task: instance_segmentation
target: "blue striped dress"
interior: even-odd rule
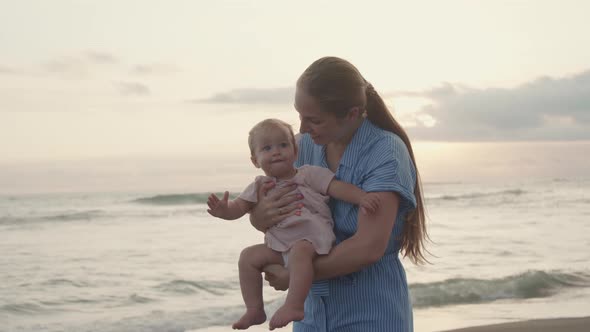
[[[368,192],[397,192],[401,200],[399,209],[394,226],[385,254],[378,262],[357,272],[334,279],[315,282],[305,302],[305,319],[294,323],[293,331],[300,332],[381,332],[406,332],[413,331],[412,311],[404,268],[399,259],[400,239],[404,225],[404,217],[408,211],[416,207],[416,201],[413,193],[416,180],[415,169],[405,145],[397,135],[378,128],[368,120],[364,120],[346,149],[335,174],[337,179],[354,184]],[[332,199],[330,204],[335,225],[336,244],[354,235],[357,227],[358,206]],[[309,135],[301,135],[299,146],[299,154],[296,167],[307,164],[328,167],[324,147],[313,143]]]

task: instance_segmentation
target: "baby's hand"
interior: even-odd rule
[[[225,191],[223,198],[219,199],[216,195],[212,193],[209,197],[207,203],[209,208],[207,211],[210,215],[221,218],[223,216],[228,212],[228,204],[229,192]]]
[[[365,214],[371,214],[376,212],[381,204],[379,197],[379,195],[375,193],[366,193],[361,199],[360,203],[361,211]]]

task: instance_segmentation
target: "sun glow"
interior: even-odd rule
[[[404,127],[416,127],[421,126],[428,127],[432,127],[436,125],[436,120],[432,115],[428,114],[423,111],[424,107],[429,105],[432,103],[429,99],[416,97],[412,97],[398,96],[399,97],[388,98],[384,99],[386,104],[392,112],[394,116]]]

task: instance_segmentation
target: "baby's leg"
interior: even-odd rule
[[[239,264],[239,274],[241,291],[246,308],[246,313],[237,321],[232,326],[233,329],[246,329],[253,325],[261,324],[266,321],[266,315],[264,310],[262,294],[262,279],[261,272],[263,267],[269,264],[283,264],[283,259],[281,253],[274,251],[263,244],[259,244],[244,249],[240,255]]]
[[[311,287],[314,273],[313,268],[313,260],[316,256],[315,248],[309,241],[301,240],[292,247],[289,256],[289,262],[288,266],[289,272],[289,289],[286,300],[282,307],[278,309],[271,319],[269,329],[271,330],[285,326],[293,321],[298,321],[304,319],[304,302]]]

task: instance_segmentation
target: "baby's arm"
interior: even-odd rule
[[[349,183],[333,179],[328,186],[328,195],[337,199],[360,206],[366,213],[372,213],[376,212],[380,205],[379,195],[366,192],[354,185]]]
[[[252,207],[255,204],[239,198],[229,201],[229,193],[227,190],[221,200],[215,194],[211,194],[208,199],[207,203],[209,208],[207,212],[213,216],[224,219],[229,220],[234,220],[239,218],[246,214]]]

